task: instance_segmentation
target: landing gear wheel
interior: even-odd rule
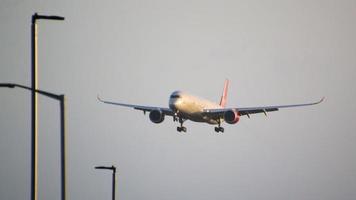
[[[215,127],[215,132],[219,133],[217,132],[219,132],[219,127]]]
[[[186,132],[187,131],[186,127],[180,126],[182,127],[177,127],[177,131],[180,132]]]
[[[222,127],[215,127],[215,132],[219,133],[220,132],[224,133],[222,132],[224,132],[224,128]]]

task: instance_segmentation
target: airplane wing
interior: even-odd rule
[[[153,111],[154,110],[161,110],[165,115],[174,116],[174,112],[169,108],[159,107],[147,106],[137,105],[129,104],[114,102],[103,100],[98,96],[97,95],[97,99],[102,102],[108,104],[116,105],[126,107],[134,108],[134,109],[143,111],[144,113]]]
[[[204,112],[208,115],[214,115],[218,117],[223,117],[224,113],[229,110],[236,110],[239,112],[240,116],[247,115],[249,118],[250,114],[265,113],[263,114],[267,115],[267,112],[277,111],[281,108],[288,108],[295,107],[308,106],[317,104],[321,103],[324,99],[324,96],[322,99],[316,102],[310,103],[299,104],[289,105],[269,106],[259,107],[255,107],[235,108],[231,108],[211,109],[204,109]]]

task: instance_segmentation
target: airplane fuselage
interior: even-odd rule
[[[169,99],[169,108],[173,110],[180,116],[187,119],[197,122],[205,122],[211,124],[217,124],[219,123],[217,119],[214,119],[204,113],[204,109],[217,109],[222,108],[220,105],[205,99],[200,98],[180,91],[176,91],[171,94],[171,95]],[[218,120],[222,121],[222,118]]]

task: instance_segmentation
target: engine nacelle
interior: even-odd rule
[[[234,124],[238,122],[240,118],[240,116],[237,110],[231,109],[233,110],[229,110],[224,113],[224,121],[230,124]]]
[[[149,116],[150,120],[154,123],[160,123],[164,120],[164,116],[165,116],[163,112],[160,110],[154,110],[150,112]]]

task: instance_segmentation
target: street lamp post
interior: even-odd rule
[[[61,199],[64,200],[66,196],[66,130],[65,115],[66,117],[65,110],[66,112],[65,105],[65,95],[59,95],[48,92],[41,90],[35,89],[35,90],[29,87],[23,85],[8,83],[0,83],[0,87],[16,88],[14,87],[16,87],[32,91],[56,100],[60,101],[60,130],[61,134],[60,139],[60,145],[61,151],[60,149],[61,163]],[[31,197],[34,197],[32,191],[31,193]],[[35,197],[37,197],[36,194]]]
[[[95,169],[102,169],[111,170],[113,171],[112,178],[112,200],[115,200],[115,190],[116,180],[115,176],[116,172],[116,167],[114,166],[109,167],[103,166],[96,166]]]
[[[31,100],[31,120],[32,118],[31,125],[32,129],[31,142],[31,200],[37,200],[38,196],[37,192],[39,191],[37,187],[38,183],[38,174],[37,176],[38,168],[38,147],[37,143],[38,139],[38,128],[37,130],[38,122],[37,99],[38,88],[38,84],[37,73],[38,69],[37,65],[38,63],[37,54],[38,50],[37,41],[38,40],[37,33],[37,20],[43,19],[48,20],[64,20],[64,17],[56,16],[51,16],[39,15],[36,13],[32,15],[31,34],[31,59],[32,57],[31,66],[31,89],[32,93]],[[62,185],[61,196],[62,194],[62,200],[65,200],[66,195],[65,194],[65,189]]]

